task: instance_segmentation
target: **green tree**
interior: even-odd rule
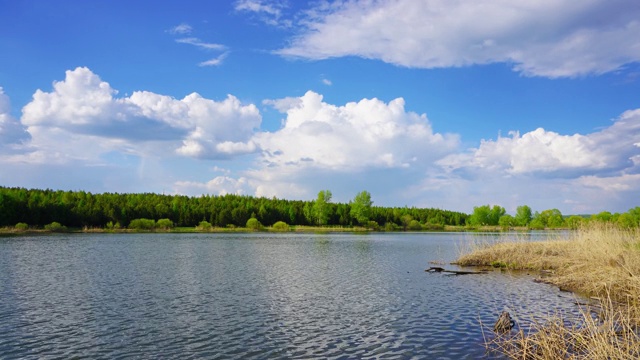
[[[498,223],[502,228],[507,229],[515,225],[516,223],[516,221],[514,217],[510,215],[506,214],[501,216]]]
[[[55,221],[51,223],[44,226],[45,230],[53,232],[65,232],[67,231],[67,227],[62,225],[58,222],[55,222]]]
[[[472,226],[494,225],[498,225],[500,217],[504,215],[506,212],[504,208],[497,205],[490,207],[490,205],[484,205],[482,206],[474,207],[473,214],[467,219],[467,223]]]
[[[261,230],[263,229],[263,225],[254,217],[253,217],[246,221],[246,227],[252,230]]]
[[[332,193],[328,190],[323,190],[318,193],[317,199],[313,202],[312,211],[316,224],[321,225],[327,225],[330,215],[330,208],[329,203],[332,197]]]
[[[155,221],[152,219],[142,218],[138,218],[140,219],[135,219],[130,221],[128,228],[138,230],[151,230],[155,228]]]
[[[368,222],[371,214],[371,209],[373,202],[372,202],[370,193],[367,191],[362,191],[356,195],[354,199],[351,203],[351,207],[350,214],[352,218],[356,219],[359,224],[364,225]]]
[[[164,230],[168,230],[174,227],[174,224],[170,219],[166,218],[162,218],[164,219],[159,219],[156,223],[156,227],[160,228]]]
[[[279,222],[274,223],[272,227],[274,231],[278,231],[285,232],[289,231],[289,225],[285,222],[281,221],[277,221]]]
[[[408,229],[413,231],[417,231],[422,230],[422,225],[418,222],[420,221],[415,220],[411,220],[408,226]]]
[[[526,205],[522,205],[517,207],[515,218],[515,224],[518,226],[528,226],[532,219],[532,211],[530,207]]]
[[[579,228],[581,224],[586,223],[584,222],[588,220],[576,215],[572,215],[565,221],[567,226],[571,229],[575,229],[574,230]]]
[[[212,224],[209,222],[204,220],[200,222],[197,227],[197,230],[206,231],[210,231],[212,228]]]

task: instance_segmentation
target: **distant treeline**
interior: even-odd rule
[[[264,225],[269,226],[279,221],[292,225],[318,225],[317,217],[313,211],[315,201],[297,201],[236,195],[190,197],[181,195],[163,195],[151,193],[131,194],[110,193],[94,194],[82,191],[61,191],[0,187],[0,227],[11,226],[22,223],[32,226],[42,226],[56,222],[69,227],[102,227],[115,224],[124,227],[129,225],[133,219],[170,219],[176,226],[194,227],[204,220],[217,227],[237,226],[244,227],[250,218],[256,218]],[[406,228],[413,221],[428,226],[465,225],[468,215],[463,213],[430,208],[384,207],[371,206],[367,218],[369,222],[374,222],[381,226],[394,226]],[[324,212],[326,216],[320,225],[349,226],[363,223],[352,216],[351,204],[337,203],[327,203]]]

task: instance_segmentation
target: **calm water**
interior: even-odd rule
[[[535,315],[574,310],[574,296],[546,285],[533,283],[530,276],[495,272],[485,275],[448,276],[423,272],[431,260],[453,261],[461,244],[472,240],[473,234],[327,234],[126,234],[66,235],[0,238],[0,359],[103,358],[391,358],[478,358],[485,354],[480,323],[492,324],[502,310],[509,309],[523,327]]]

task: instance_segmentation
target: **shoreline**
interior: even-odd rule
[[[121,229],[110,229],[97,227],[69,228],[62,230],[54,231],[41,228],[17,229],[13,227],[4,227],[0,228],[0,235],[26,235],[43,234],[66,233],[113,233],[117,234],[128,233],[249,233],[253,232],[274,233],[391,233],[418,233],[422,232],[429,233],[445,232],[450,233],[527,233],[535,231],[548,231],[552,232],[561,231],[573,231],[572,229],[566,228],[557,228],[531,229],[524,227],[515,227],[505,228],[498,226],[484,226],[480,228],[472,228],[465,226],[454,226],[446,225],[438,229],[404,230],[400,229],[396,230],[376,229],[356,226],[350,227],[342,227],[338,226],[330,227],[326,227],[299,225],[289,225],[289,230],[278,230],[271,227],[265,227],[261,230],[257,230],[244,227],[213,227],[210,229],[199,229],[196,227],[176,227],[168,229],[153,229],[147,230],[120,228]]]
[[[545,322],[538,322],[526,331],[521,329],[485,338],[485,344],[488,350],[497,352],[514,359],[525,359],[572,358],[578,359],[607,358],[640,358],[640,229],[625,229],[610,225],[591,225],[573,231],[566,239],[556,238],[535,242],[519,240],[489,244],[478,244],[457,259],[456,265],[477,267],[486,266],[516,270],[538,271],[541,275],[536,281],[556,286],[561,290],[568,291],[590,298],[591,304],[577,304],[581,313],[578,319],[566,319],[559,315],[548,316]]]

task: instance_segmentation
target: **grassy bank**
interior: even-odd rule
[[[640,320],[640,231],[622,229],[612,226],[599,225],[586,227],[570,233],[567,237],[538,242],[517,241],[492,244],[479,244],[458,259],[458,264],[466,266],[492,266],[539,271],[544,274],[543,281],[600,300],[594,305],[584,306],[581,319],[570,320],[555,316],[542,323],[535,323],[531,329],[521,329],[516,332],[498,336],[489,342],[489,346],[517,359],[551,359],[560,358],[583,359],[640,359],[640,338],[638,331]]]

